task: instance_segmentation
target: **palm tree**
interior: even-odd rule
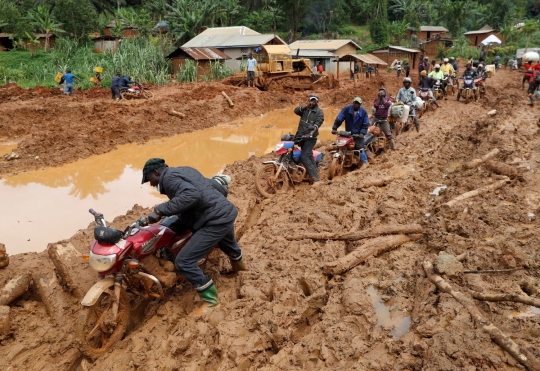
[[[524,25],[521,31],[525,34],[527,38],[526,39],[525,53],[526,53],[528,48],[530,37],[534,32],[538,31],[539,27],[539,25],[538,21],[534,20],[529,20],[524,22]]]
[[[36,10],[30,10],[26,18],[31,21],[29,22],[33,25],[41,32],[45,34],[46,41],[45,44],[45,51],[48,52],[50,48],[49,45],[49,39],[52,33],[58,33],[63,32],[61,28],[62,24],[60,23],[56,23],[55,19],[52,17],[51,10],[49,6],[38,6]]]

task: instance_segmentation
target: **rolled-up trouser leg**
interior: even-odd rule
[[[305,167],[307,172],[314,181],[318,182],[320,179],[318,174],[318,170],[313,156],[313,147],[315,146],[317,139],[312,137],[311,139],[307,139],[302,142],[301,145],[302,152],[301,156],[301,160]]]
[[[379,126],[384,133],[388,140],[392,140],[393,139],[393,135],[392,135],[389,122],[386,119],[383,123],[379,124]]]
[[[203,291],[213,284],[212,279],[204,274],[197,264],[197,262],[206,256],[216,244],[220,243],[226,237],[224,248],[230,251],[234,250],[228,242],[230,242],[227,237],[231,232],[231,223],[226,223],[217,225],[207,225],[196,231],[188,242],[177,255],[175,262],[176,267],[179,273],[187,278],[190,283],[194,286],[197,291]]]

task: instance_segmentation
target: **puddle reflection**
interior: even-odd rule
[[[48,243],[71,237],[77,230],[88,225],[93,220],[87,211],[90,206],[105,214],[107,220],[111,220],[116,216],[123,214],[135,204],[149,207],[162,201],[162,196],[147,184],[140,185],[142,167],[149,157],[163,157],[170,166],[193,166],[206,176],[210,176],[220,171],[228,164],[272,151],[282,135],[296,130],[299,118],[292,112],[292,108],[273,111],[261,117],[243,119],[227,124],[208,129],[149,142],[143,145],[131,144],[122,146],[117,150],[101,155],[95,156],[56,168],[52,168],[21,174],[0,180],[0,202],[4,211],[0,217],[2,228],[0,242],[5,244],[10,254],[44,250]],[[324,108],[326,120],[321,129],[320,140],[332,139],[331,126],[340,109],[328,107]]]
[[[395,313],[390,314],[390,308],[383,303],[380,295],[373,285],[370,285],[366,290],[371,299],[372,303],[377,319],[377,327],[383,326],[384,327],[390,327],[392,335],[397,339],[406,334],[409,330],[411,322],[410,316],[402,317]]]

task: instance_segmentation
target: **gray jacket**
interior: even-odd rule
[[[161,194],[166,194],[170,201],[158,205],[155,209],[165,216],[180,215],[183,220],[189,220],[193,229],[197,230],[206,225],[216,225],[228,223],[235,220],[238,213],[236,208],[226,197],[227,193],[227,189],[213,180],[207,179],[196,169],[189,167],[177,167],[175,168],[167,168],[162,172],[159,182],[159,189]]]
[[[294,108],[294,113],[299,116],[301,116],[300,122],[295,137],[299,138],[304,135],[308,134],[313,130],[308,128],[313,125],[319,127],[323,124],[324,120],[324,113],[318,105],[312,108],[303,110],[302,111],[301,106]],[[318,129],[314,134],[313,138],[317,137],[319,133]]]

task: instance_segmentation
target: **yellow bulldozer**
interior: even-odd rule
[[[261,89],[267,91],[275,91],[291,89],[316,89],[318,85],[327,88],[333,88],[335,83],[333,74],[324,72],[321,74],[312,72],[312,67],[309,59],[293,59],[290,53],[290,48],[285,45],[261,45],[261,52],[254,56],[257,60],[257,64],[255,74],[255,85]],[[240,75],[247,76],[245,71],[238,74]]]

